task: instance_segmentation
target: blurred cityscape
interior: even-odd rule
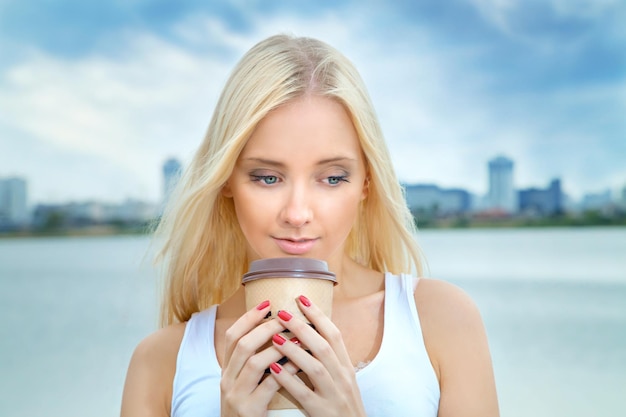
[[[159,219],[165,204],[182,173],[182,164],[177,160],[171,157],[162,165],[162,201],[153,202],[129,199],[120,204],[115,204],[99,201],[68,202],[63,204],[37,204],[31,207],[28,203],[28,188],[26,179],[17,177],[0,178],[0,234],[106,234],[129,233],[147,233],[153,223]]]
[[[406,199],[419,227],[521,226],[572,226],[595,225],[626,225],[626,182],[619,194],[614,196],[610,189],[594,193],[587,193],[578,202],[571,199],[562,188],[560,178],[551,179],[544,188],[536,187],[521,189],[515,188],[514,175],[514,161],[502,155],[495,157],[488,162],[488,192],[484,195],[477,195],[460,188],[445,189],[433,184],[404,184]]]
[[[551,179],[543,188],[516,189],[514,179],[514,161],[504,156],[496,156],[488,162],[488,192],[484,195],[477,195],[460,188],[446,189],[433,184],[403,184],[407,203],[416,220],[418,227],[424,228],[431,227],[557,226],[612,225],[626,225],[626,183],[619,194],[614,196],[610,189],[585,195],[578,201],[571,200],[562,188],[560,178]],[[32,207],[28,203],[28,184],[25,178],[16,177],[0,178],[0,234],[66,234],[147,233],[151,224],[158,220],[165,205],[182,172],[182,163],[171,157],[162,165],[162,198],[159,203],[130,199],[118,205],[97,201],[69,202],[62,204],[38,204]]]

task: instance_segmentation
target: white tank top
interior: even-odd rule
[[[414,298],[416,279],[408,275],[393,275],[388,272],[385,276],[384,322],[383,337],[379,352],[367,366],[356,373],[356,378],[368,417],[405,417],[437,417],[440,394],[439,384],[426,351]],[[208,309],[193,315],[187,324],[178,354],[173,389],[171,412],[172,417],[212,417],[220,415],[220,385],[221,371],[214,349],[214,329],[217,306],[213,306]]]

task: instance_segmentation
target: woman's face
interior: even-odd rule
[[[330,264],[338,264],[342,260],[344,244],[356,218],[360,201],[366,196],[366,169],[358,138],[348,114],[340,103],[318,96],[306,96],[276,109],[260,122],[241,153],[231,176],[223,189],[224,196],[232,198],[240,226],[247,241],[250,260],[275,257],[300,256],[326,260]]]

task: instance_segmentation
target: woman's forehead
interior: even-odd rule
[[[247,156],[252,153],[274,154],[289,153],[304,151],[317,155],[321,153],[327,154],[325,158],[336,157],[331,154],[360,154],[361,148],[358,136],[351,119],[348,113],[342,105],[334,100],[318,96],[308,96],[288,103],[272,111],[259,123],[242,151],[242,155]]]

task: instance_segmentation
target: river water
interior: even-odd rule
[[[624,416],[626,385],[626,228],[581,228],[577,229],[425,230],[417,236],[429,262],[429,275],[458,284],[472,296],[482,313],[490,341],[502,417]],[[157,304],[156,277],[149,255],[149,239],[141,236],[112,237],[0,239],[0,417],[76,416],[105,417],[118,415],[126,368],[135,345],[156,328]]]

